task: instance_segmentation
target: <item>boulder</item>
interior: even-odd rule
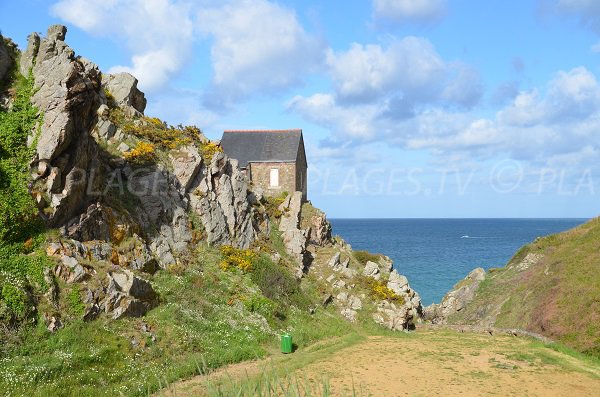
[[[328,266],[334,269],[340,266],[340,257],[341,256],[340,252],[336,252],[332,258],[328,261]]]
[[[112,138],[116,134],[117,128],[110,120],[100,118],[97,123],[95,129],[95,136],[100,139],[104,140],[108,140]],[[101,105],[104,106],[106,105]]]
[[[409,285],[408,280],[405,276],[401,275],[395,270],[390,273],[388,281],[387,287],[395,293],[399,295],[406,294],[410,289]]]
[[[331,225],[326,218],[325,213],[315,208],[313,212],[306,221],[308,225],[307,229],[308,231],[308,243],[317,246],[324,246],[332,243],[332,229]]]
[[[376,263],[371,261],[367,261],[363,271],[363,275],[379,280],[381,276],[381,271],[380,273],[379,265]]]
[[[144,93],[137,88],[138,80],[129,73],[124,72],[120,73],[103,75],[102,80],[102,86],[110,92],[118,106],[122,107],[130,116],[137,114],[143,114],[146,106],[146,99]]]
[[[112,314],[113,319],[117,319],[125,316],[132,317],[140,317],[157,304],[157,296],[149,282],[134,275],[131,271],[124,270],[119,272],[109,272],[108,277],[108,287],[106,293],[106,297],[102,303],[105,312]]]
[[[63,325],[60,319],[52,315],[48,322],[47,329],[52,333],[56,332],[58,329],[63,328]]]
[[[387,301],[382,301],[378,306],[376,311],[372,316],[375,322],[391,330],[397,331],[404,330],[412,329],[412,316],[408,307],[403,305],[399,306]]]
[[[342,314],[341,315],[349,321],[352,322],[356,322],[357,318],[357,312],[354,310],[350,308],[344,308],[340,313]]]
[[[447,293],[439,304],[433,304],[423,309],[423,314],[424,319],[437,324],[445,324],[449,316],[464,309],[473,299],[476,291],[480,284],[485,278],[485,270],[482,268],[476,268],[469,273],[465,278],[454,286],[454,289]]]
[[[179,183],[184,194],[187,193],[193,181],[197,176],[201,169],[202,163],[202,158],[195,146],[190,145],[179,149],[178,151],[170,153],[170,158],[173,168],[173,172]]]
[[[63,254],[60,259],[60,264],[56,266],[54,272],[56,277],[58,277],[70,284],[73,283],[78,283],[82,281],[88,277],[88,273],[75,257],[69,256]]]

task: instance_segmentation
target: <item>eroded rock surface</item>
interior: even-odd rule
[[[86,182],[90,176],[90,165],[95,156],[96,146],[90,136],[90,132],[95,123],[95,114],[101,100],[98,93],[101,81],[101,74],[96,65],[75,55],[73,50],[65,44],[66,27],[59,25],[52,25],[48,30],[47,36],[40,41],[36,35],[30,35],[27,50],[22,54],[21,67],[27,68],[34,64],[32,70],[36,91],[31,100],[44,116],[43,122],[37,143],[34,163],[37,169],[34,175],[37,184],[49,198],[48,202],[37,199],[52,226],[56,226],[69,219],[79,211],[86,202]]]
[[[430,321],[435,324],[442,324],[446,323],[449,316],[464,309],[473,299],[476,290],[480,284],[485,278],[485,270],[482,268],[476,268],[467,275],[462,281],[457,284],[453,290],[447,293],[439,304],[433,304],[424,308],[424,319]]]
[[[147,103],[144,93],[137,88],[138,80],[132,75],[123,71],[122,73],[110,74],[103,75],[102,80],[102,85],[112,95],[118,106],[122,107],[128,115],[133,116],[139,114],[143,114]]]

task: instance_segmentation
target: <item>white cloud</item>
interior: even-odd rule
[[[210,89],[205,98],[206,103],[227,105],[256,93],[270,93],[283,91],[302,82],[307,73],[319,66],[323,62],[324,46],[321,40],[306,32],[292,10],[267,0],[233,0],[225,1],[203,0],[194,1],[184,0],[60,0],[51,7],[51,13],[93,35],[112,38],[124,44],[131,54],[131,64],[113,66],[108,72],[128,71],[138,78],[142,89],[155,89],[163,87],[172,77],[182,69],[193,54],[195,38],[213,39],[211,50],[212,68],[214,73]]]
[[[584,67],[578,67],[566,72],[562,71],[558,72],[554,79],[549,83],[546,97],[540,99],[539,91],[535,90],[520,93],[510,106],[500,112],[498,117],[500,121],[509,125],[526,126],[562,122],[573,120],[583,120],[600,110],[600,87],[595,76]]]
[[[446,7],[445,0],[373,0],[374,13],[377,18],[388,19],[403,22],[405,21],[423,23],[430,23],[438,20],[444,15]]]
[[[409,36],[404,38],[394,40],[386,47],[376,44],[365,45],[353,43],[347,51],[328,51],[326,64],[333,82],[336,95],[340,102],[366,103],[376,100],[386,100],[391,105],[393,101],[397,106],[400,99],[406,107],[436,102],[442,102],[453,105],[468,107],[474,106],[479,100],[483,91],[478,73],[467,65],[457,62],[445,62],[439,55],[432,44],[425,38]],[[397,109],[405,114],[407,109]]]
[[[357,108],[346,108],[337,104],[334,95],[319,93],[308,97],[295,96],[287,105],[288,109],[293,110],[312,122],[325,126],[336,132],[338,136],[342,136],[348,139],[358,141],[365,141],[377,138],[377,127],[373,121],[376,117],[379,111],[376,105],[362,105]]]
[[[297,96],[288,102],[287,107],[310,121],[327,127],[333,134],[333,144],[362,143],[384,139],[395,144],[405,145],[408,139],[431,123],[434,130],[439,131],[439,124],[432,121],[439,114],[449,115],[448,109],[462,109],[474,107],[481,97],[483,90],[478,73],[472,68],[460,62],[445,62],[427,39],[409,36],[401,39],[391,41],[388,46],[352,44],[347,51],[328,51],[326,63],[333,85],[333,93],[319,93],[309,96]],[[443,125],[449,125],[446,116]]]
[[[214,75],[209,100],[218,105],[242,99],[257,91],[262,92],[283,92],[291,86],[301,83],[308,72],[315,69],[321,62],[324,48],[322,42],[305,31],[299,22],[294,12],[277,4],[262,0],[242,0],[237,2],[231,2],[217,8],[205,9],[199,12],[199,29],[205,34],[215,38],[211,53]]]
[[[370,45],[352,44],[349,50],[337,52],[329,51],[327,57],[327,64],[338,94],[340,98],[359,101],[370,100],[390,91],[397,90],[412,98],[417,97],[427,98],[432,96],[446,76],[446,66],[429,41],[423,38],[409,36],[402,39],[393,41],[386,49],[378,45]]]
[[[333,94],[318,94],[308,97],[295,97],[288,105],[289,109],[300,114],[306,119],[329,128],[333,135],[331,146],[351,144],[355,146],[379,141],[408,149],[428,150],[439,158],[451,159],[462,153],[481,160],[504,156],[543,165],[571,162],[587,162],[591,155],[600,151],[600,85],[595,76],[582,66],[568,71],[559,71],[543,90],[522,91],[493,117],[484,118],[471,111],[457,110],[436,106],[419,110],[411,117],[395,120],[386,114],[390,101],[375,101],[367,103],[348,103],[336,101]]]
[[[454,74],[443,90],[441,98],[451,103],[468,108],[472,107],[478,103],[484,91],[478,71],[474,68],[468,65],[461,63],[455,63],[448,67],[449,71]]]
[[[457,126],[453,131],[438,133],[431,136],[419,136],[408,141],[409,146],[449,152],[467,149],[472,153],[491,157],[500,153],[524,160],[550,164],[557,159],[584,160],[582,153],[592,153],[600,150],[600,136],[596,133],[600,128],[600,86],[595,76],[582,66],[568,71],[559,71],[552,80],[548,82],[545,93],[535,90],[521,92],[511,103],[497,113],[494,119],[480,119]]]
[[[131,65],[119,65],[112,68],[110,72],[121,71],[128,71],[138,78],[142,89],[155,89],[166,83],[173,75],[181,69],[189,57],[193,41],[194,24],[191,18],[190,7],[187,2],[172,0],[60,0],[51,7],[51,12],[56,16],[93,35],[111,37],[123,41],[132,54]]]

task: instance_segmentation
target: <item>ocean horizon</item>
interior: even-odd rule
[[[389,256],[394,262],[394,268],[400,273],[407,276],[412,288],[420,294],[424,306],[433,303],[438,303],[453,286],[475,268],[482,267],[487,271],[491,268],[503,267],[517,251],[520,247],[533,241],[538,237],[556,233],[570,229],[585,222],[591,218],[331,218],[333,234],[340,236],[356,250],[364,250]]]

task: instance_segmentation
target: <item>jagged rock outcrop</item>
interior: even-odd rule
[[[445,324],[449,316],[464,309],[473,299],[476,290],[480,284],[485,278],[486,274],[484,268],[476,268],[467,275],[462,281],[455,285],[454,289],[446,294],[440,303],[427,306],[424,310],[424,319],[435,324]]]
[[[131,271],[124,270],[120,272],[109,272],[107,276],[108,278],[108,286],[106,290],[106,298],[99,304],[100,309],[112,314],[113,319],[117,319],[125,316],[132,317],[140,317],[157,304],[157,296],[149,282],[141,278],[134,275]]]
[[[24,76],[28,76],[28,74],[33,65],[39,49],[40,43],[40,38],[38,34],[34,32],[28,36],[28,42],[27,46],[25,50],[21,56],[20,63],[20,73]]]
[[[200,171],[203,164],[202,158],[195,146],[190,145],[180,149],[175,152],[170,154],[170,158],[173,168],[173,172],[179,183],[183,194],[188,192],[192,183]]]
[[[309,238],[309,231],[301,228],[302,192],[295,192],[286,197],[285,201],[280,205],[279,209],[283,215],[282,216],[279,225],[279,229],[282,233],[283,241],[289,254],[293,256],[297,261],[299,265],[296,276],[300,278],[309,268],[312,258],[311,254],[307,249],[307,245]]]
[[[143,114],[147,103],[144,93],[137,88],[138,81],[135,77],[128,73],[122,72],[123,73],[109,74],[102,75],[102,85],[113,97],[117,105],[125,110],[127,115],[132,116]]]
[[[406,277],[398,273],[393,267],[391,261],[386,257],[382,257],[378,263],[367,261],[363,271],[363,275],[378,280],[387,278],[386,286],[390,290],[402,300],[399,302],[392,302],[385,300],[381,301],[377,306],[377,310],[372,316],[374,321],[392,330],[402,330],[414,327],[414,322],[422,316],[422,307],[420,297],[416,291],[412,290]]]
[[[256,232],[252,214],[252,196],[248,190],[248,181],[237,165],[237,161],[230,159],[222,152],[216,152],[207,167],[198,172],[195,178],[189,185],[189,197],[191,209],[199,215],[207,234],[207,239],[210,244],[221,245],[231,245],[242,248],[247,248],[256,238]]]
[[[328,221],[324,212],[318,209],[313,207],[311,213],[303,218],[303,228],[307,230],[307,237],[308,239],[307,243],[316,246],[324,246],[332,243],[332,229],[331,225]]]
[[[377,263],[368,260],[363,270],[363,275],[374,278],[374,279],[379,280],[381,276],[381,272]]]
[[[127,247],[121,247],[121,252],[117,251],[110,243],[99,241],[87,241],[83,243],[76,240],[50,243],[45,250],[50,257],[59,259],[59,263],[53,268],[54,275],[69,284],[78,284],[82,285],[81,289],[85,291],[82,300],[86,308],[82,318],[87,321],[94,319],[103,312],[116,319],[125,316],[139,317],[157,304],[157,296],[149,282],[134,274],[128,267],[132,269],[153,272],[156,262],[137,235],[137,241],[133,242]],[[106,280],[98,280],[97,275],[99,269],[109,269]],[[87,265],[88,261],[93,261],[97,264],[93,267]]]
[[[38,190],[34,190],[38,204],[44,211],[50,225],[57,226],[69,219],[79,211],[86,202],[85,195],[90,166],[95,154],[95,145],[89,133],[95,122],[95,113],[101,101],[99,94],[101,74],[96,65],[80,57],[76,57],[72,49],[65,44],[66,26],[54,25],[48,29],[47,37],[38,42],[35,35],[30,36],[27,50],[23,53],[21,62],[23,67],[33,64],[32,70],[36,91],[32,98],[32,102],[44,116],[42,130],[37,140],[34,179]]]

